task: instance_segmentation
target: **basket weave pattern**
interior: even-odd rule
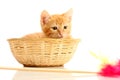
[[[17,61],[25,66],[60,66],[64,64],[70,60],[74,53],[79,42],[79,39],[49,39],[45,38],[41,39],[34,40],[36,39],[19,39],[21,38],[17,39],[13,38],[8,40],[10,45],[11,50],[13,54]]]

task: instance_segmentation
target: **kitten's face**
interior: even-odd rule
[[[72,10],[70,10],[65,13],[58,15],[60,14],[50,15],[45,11],[42,12],[41,17],[41,23],[42,29],[46,36],[52,38],[64,38],[70,35],[71,28],[71,24]]]

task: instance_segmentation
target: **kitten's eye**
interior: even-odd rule
[[[51,28],[54,30],[57,30],[57,27],[55,26]]]
[[[67,29],[67,26],[64,26],[64,29]]]

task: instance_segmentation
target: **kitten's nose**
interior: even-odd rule
[[[58,29],[58,34],[59,38],[63,38],[63,33],[59,30]]]
[[[60,37],[58,38],[63,38],[63,35],[60,31],[58,35]]]

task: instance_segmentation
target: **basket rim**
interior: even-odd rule
[[[31,41],[35,40],[33,41],[44,40],[73,40],[80,41],[80,39],[78,38],[68,38],[70,39],[66,38],[61,38],[57,39],[53,38],[44,38],[36,39],[32,38],[28,39],[24,38],[11,38],[7,39],[8,41],[15,40],[26,40],[30,41],[33,40]]]

